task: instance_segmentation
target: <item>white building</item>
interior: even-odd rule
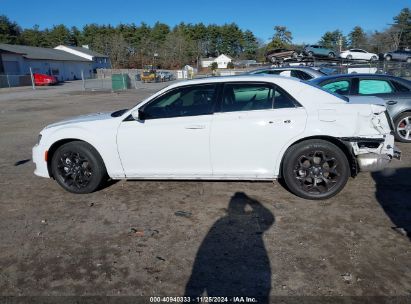
[[[229,56],[224,54],[222,54],[216,58],[208,57],[210,58],[202,58],[200,59],[201,67],[204,68],[209,68],[213,62],[216,62],[218,66],[219,69],[223,69],[227,68],[228,63],[231,62],[232,62],[233,59]]]
[[[92,61],[87,59],[61,50],[46,48],[35,47],[19,45],[0,44],[0,74],[13,75],[30,75],[30,67],[33,73],[38,73],[56,76],[60,81],[80,79],[83,72],[86,79],[92,75],[93,69]],[[19,78],[13,77],[14,80]]]
[[[93,51],[88,48],[88,46],[79,47],[71,46],[60,45],[56,47],[55,48],[55,49],[64,51],[75,55],[86,59],[93,62],[92,63],[93,73],[96,73],[96,69],[100,69],[103,68],[107,69],[111,68],[111,65],[110,58],[106,55]]]

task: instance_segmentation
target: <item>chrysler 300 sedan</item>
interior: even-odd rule
[[[119,179],[271,180],[282,178],[291,192],[306,199],[326,199],[338,193],[345,185],[349,176],[354,176],[360,171],[380,170],[401,152],[394,149],[394,136],[384,106],[367,104],[349,104],[341,96],[333,94],[296,79],[278,76],[241,76],[194,80],[171,85],[138,104],[133,109],[87,115],[49,125],[40,132],[38,142],[33,149],[33,160],[36,165],[35,174],[44,177],[52,177],[66,190],[76,193],[87,193],[97,190],[108,178]]]

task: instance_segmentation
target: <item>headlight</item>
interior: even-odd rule
[[[39,145],[42,137],[41,133],[40,135],[39,133],[37,141],[37,145]]]

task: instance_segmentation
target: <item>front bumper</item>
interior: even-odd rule
[[[32,160],[36,167],[34,173],[36,175],[42,177],[50,178],[50,175],[49,175],[47,163],[45,157],[46,152],[47,154],[47,150],[46,148],[41,146],[42,145],[35,145],[32,149]]]

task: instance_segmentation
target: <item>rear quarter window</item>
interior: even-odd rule
[[[391,93],[394,91],[393,88],[388,81],[382,80],[378,80],[371,79],[367,80],[360,80],[359,85],[359,94],[363,95],[384,94]]]

